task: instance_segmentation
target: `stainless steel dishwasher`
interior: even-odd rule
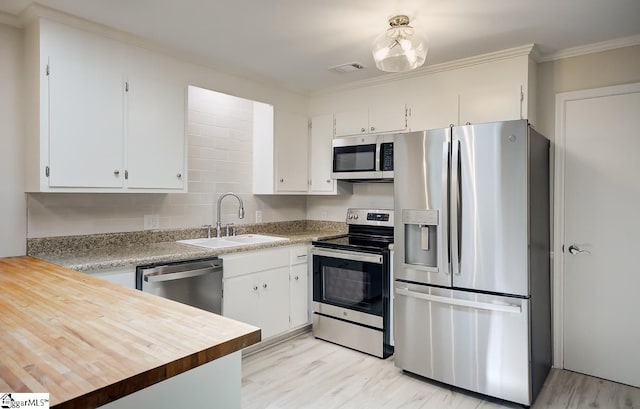
[[[223,268],[221,259],[214,257],[212,258],[177,262],[150,264],[136,267],[136,289],[189,305],[221,315],[222,303],[222,280]]]

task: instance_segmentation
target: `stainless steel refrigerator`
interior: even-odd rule
[[[395,167],[395,233],[394,281],[395,365],[406,371],[472,391],[527,405],[532,404],[543,385],[551,364],[549,141],[530,127],[525,119],[398,134],[394,143]]]

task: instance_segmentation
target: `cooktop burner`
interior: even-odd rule
[[[349,231],[346,235],[334,238],[316,241],[312,243],[315,246],[319,247],[370,252],[380,252],[388,249],[389,244],[393,243],[393,210],[387,209],[379,210],[349,208],[347,214],[347,223],[349,226]]]

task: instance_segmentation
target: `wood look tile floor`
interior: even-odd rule
[[[393,357],[383,360],[323,341],[315,339],[310,332],[242,359],[242,409],[314,408],[323,409],[397,408],[448,409],[496,409],[521,407],[503,402],[489,401],[475,395],[465,393],[406,374],[394,366]],[[587,408],[610,409],[629,408],[640,409],[640,389],[563,370],[552,370],[540,395],[532,409],[578,409]]]

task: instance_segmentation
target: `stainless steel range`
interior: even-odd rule
[[[313,275],[313,332],[315,337],[355,349],[384,359],[393,353],[391,298],[391,256],[389,245],[393,243],[393,210],[385,209],[358,209],[350,208],[347,213],[348,234],[337,238],[315,241],[311,250]]]

